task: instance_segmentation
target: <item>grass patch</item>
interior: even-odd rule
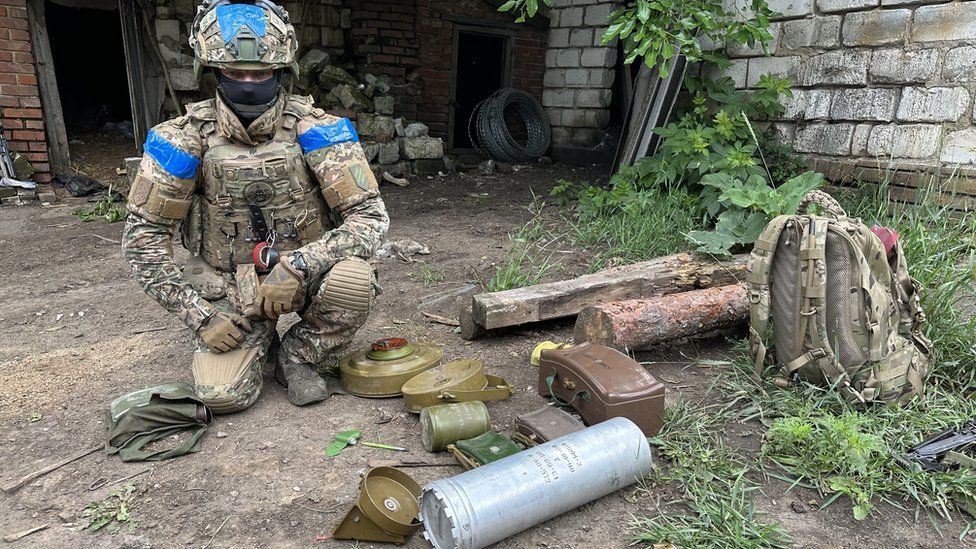
[[[564,239],[565,234],[555,234],[552,228],[547,222],[545,211],[546,202],[535,200],[528,209],[532,214],[532,218],[514,233],[508,235],[511,245],[502,262],[496,266],[494,274],[488,281],[483,283],[484,289],[489,292],[501,291],[538,284],[545,277],[558,271],[562,266],[560,261],[554,260],[555,252],[548,247]]]
[[[432,269],[430,265],[426,261],[422,261],[420,264],[419,276],[424,286],[427,287],[437,283],[443,282],[445,278],[443,271]]]
[[[611,190],[587,186],[580,187],[563,181],[554,191],[565,200],[575,200],[575,218],[569,222],[572,228],[570,238],[579,245],[597,250],[590,264],[590,272],[609,266],[628,264],[691,249],[685,235],[693,230],[703,228],[704,215],[698,203],[698,197],[690,194],[682,188],[645,190],[635,191],[621,184]]]
[[[755,509],[753,494],[759,487],[745,476],[750,470],[739,454],[731,448],[716,434],[722,431],[722,419],[714,407],[704,408],[681,401],[666,408],[663,432],[649,440],[670,464],[666,470],[656,467],[653,483],[671,482],[683,487],[683,499],[676,501],[690,511],[685,514],[664,512],[656,516],[635,518],[632,523],[633,541],[648,544],[668,544],[678,547],[756,548],[789,546],[790,538],[779,525],[764,522]]]

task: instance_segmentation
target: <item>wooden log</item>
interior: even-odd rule
[[[574,331],[575,343],[580,344],[586,342],[597,343],[623,350],[645,350],[656,345],[676,340],[743,325],[747,322],[749,305],[747,291],[741,283],[647,299],[629,300],[606,303],[584,309],[578,316]]]
[[[469,305],[462,306],[459,312],[463,337],[470,339],[483,335],[485,331],[576,315],[587,306],[611,301],[646,298],[735,283],[744,279],[747,255],[734,256],[730,261],[719,262],[711,257],[682,253],[648,261],[606,270],[577,278],[499,292],[474,295]]]

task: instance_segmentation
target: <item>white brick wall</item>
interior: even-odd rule
[[[976,165],[976,7],[976,0],[768,0],[771,8],[783,14],[774,18],[772,58],[755,49],[735,47],[728,50],[735,64],[725,72],[741,88],[754,86],[764,72],[789,78],[794,86],[794,98],[786,100],[787,111],[774,125],[784,140],[809,157],[845,157],[855,161],[875,161],[879,156],[914,165],[935,165],[941,163]],[[743,0],[726,0],[727,6],[743,9],[748,3]]]
[[[611,90],[614,80],[617,51],[616,43],[606,46],[601,44],[603,34],[608,24],[608,16],[620,3],[616,1],[594,0],[559,0],[552,6],[544,82],[543,105],[548,112],[552,126],[552,140],[555,147],[577,147],[592,148],[600,143],[610,119]]]

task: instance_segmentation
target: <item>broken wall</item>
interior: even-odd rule
[[[907,167],[933,167],[941,163],[971,165],[976,163],[976,127],[973,122],[976,93],[976,1],[934,2],[930,0],[769,0],[770,8],[783,14],[772,24],[771,58],[754,48],[729,47],[733,62],[727,73],[740,89],[754,87],[763,73],[788,78],[794,87],[794,98],[786,100],[787,112],[775,125],[784,141],[814,160],[817,167],[833,175],[841,166],[889,164]],[[727,8],[747,9],[748,0],[726,0]]]
[[[26,0],[0,0],[0,106],[2,115],[0,119],[10,149],[25,155],[37,172],[32,176],[35,181],[48,182],[51,178],[47,144],[39,94],[34,55],[28,24]]]

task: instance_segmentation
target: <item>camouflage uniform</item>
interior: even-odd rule
[[[316,109],[309,98],[281,93],[273,106],[246,128],[220,97],[188,106],[186,115],[157,125],[148,135],[143,158],[129,194],[129,213],[123,237],[123,253],[142,288],[168,311],[177,315],[197,334],[218,311],[242,315],[246,301],[238,282],[237,270],[253,263],[251,252],[257,239],[251,226],[248,205],[259,205],[275,235],[274,246],[284,255],[299,250],[307,264],[303,304],[297,311],[301,319],[278,341],[276,320],[252,313],[251,329],[237,354],[247,355],[242,373],[230,382],[211,385],[193,367],[197,393],[218,412],[237,411],[253,404],[261,388],[263,363],[321,365],[366,322],[366,311],[328,296],[329,274],[340,260],[369,259],[385,236],[390,221],[351,122]],[[172,241],[178,229],[191,258],[184,270],[173,262]],[[198,350],[211,351],[198,335]]]

